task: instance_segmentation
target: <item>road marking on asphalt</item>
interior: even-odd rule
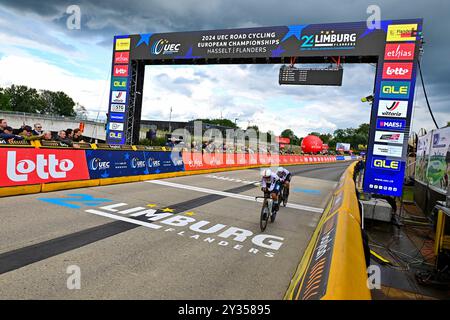
[[[261,203],[264,199],[255,199],[255,197],[246,195],[238,194],[216,190],[180,184],[161,180],[151,180],[143,182],[149,183],[171,187],[175,188],[184,189],[192,191],[202,192],[203,193],[214,194],[226,197],[233,198],[255,202],[256,201]],[[324,209],[320,208],[307,206],[298,204],[288,203],[287,207],[295,209],[313,212],[318,213],[322,213]]]

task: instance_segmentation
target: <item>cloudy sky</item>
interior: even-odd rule
[[[300,24],[363,21],[368,17],[367,7],[372,4],[379,5],[383,19],[424,18],[424,32],[425,42],[422,66],[430,103],[440,127],[450,121],[450,64],[448,60],[450,49],[450,0],[373,1],[351,0],[342,1],[298,0],[271,1],[261,0],[187,0],[179,1],[167,0],[125,1],[119,0],[67,1],[0,0],[0,86],[23,84],[39,89],[62,90],[88,109],[90,117],[104,118],[107,112],[113,36],[119,34],[183,31]],[[169,118],[169,109],[173,106],[172,119],[182,121],[197,118],[238,118],[237,123],[243,127],[256,124],[264,130],[273,130],[277,135],[285,128],[292,128],[297,135],[302,136],[312,131],[331,132],[338,128],[355,127],[364,122],[369,122],[369,105],[360,102],[360,98],[371,93],[373,86],[375,66],[362,64],[344,66],[343,87],[278,86],[278,65],[186,66],[181,67],[159,66],[147,67],[145,81],[143,108],[143,118],[162,120]],[[414,132],[421,128],[432,129],[434,125],[428,112],[422,89],[418,82],[413,127]],[[67,29],[68,8],[73,3],[81,8],[81,29]]]

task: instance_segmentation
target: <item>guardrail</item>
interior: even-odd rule
[[[371,295],[367,283],[367,273],[361,229],[361,216],[356,193],[355,184],[353,178],[355,162],[343,174],[328,204],[323,213],[283,299],[288,300],[371,300]]]
[[[330,156],[308,156],[282,155],[278,157],[276,162],[267,161],[262,154],[209,154],[182,152],[169,152],[171,148],[161,147],[113,146],[98,144],[85,144],[82,148],[76,149],[50,144],[44,146],[38,141],[33,141],[31,145],[11,145],[0,147],[0,196],[18,195],[22,194],[118,183],[141,181],[145,180],[214,172],[245,169],[273,165],[282,165],[311,164],[337,162],[336,157]],[[230,163],[230,156],[234,162]]]

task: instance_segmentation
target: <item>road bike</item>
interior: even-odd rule
[[[283,185],[280,187],[282,188],[279,196],[279,202],[283,204],[284,207],[286,207],[288,201],[289,193],[289,188],[287,188]]]
[[[277,212],[273,212],[273,201],[269,193],[267,193],[262,197],[258,196],[254,198],[257,199],[259,198],[264,199],[261,211],[260,220],[260,225],[261,231],[265,231],[266,228],[270,217],[270,221],[273,222],[275,221],[276,213]]]

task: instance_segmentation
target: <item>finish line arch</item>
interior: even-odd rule
[[[392,196],[401,196],[403,179],[406,165],[408,135],[412,116],[417,64],[422,43],[422,19],[382,20],[379,29],[369,29],[366,22],[297,25],[168,33],[153,33],[115,36],[113,47],[111,87],[109,100],[107,130],[107,143],[119,145],[137,143],[139,136],[145,65],[241,64],[274,64],[289,63],[292,58],[296,58],[296,63],[332,63],[332,57],[340,57],[342,63],[377,63],[374,90],[374,98],[371,113],[370,128],[364,184],[364,191]]]

